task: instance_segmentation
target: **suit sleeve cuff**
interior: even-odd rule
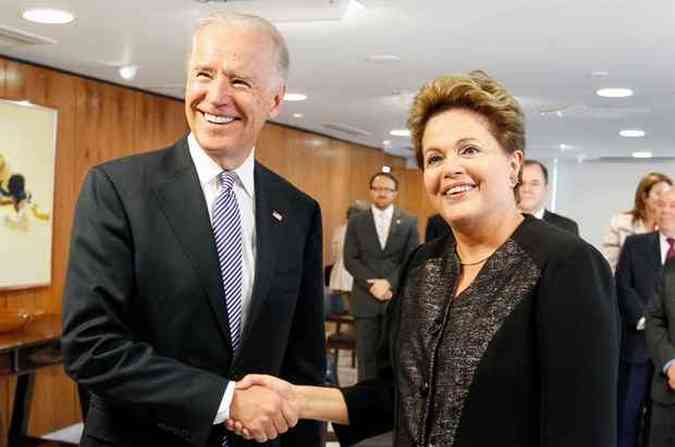
[[[213,423],[213,425],[221,424],[230,417],[230,408],[233,398],[234,390],[237,383],[233,381],[229,381],[224,393],[222,400]]]

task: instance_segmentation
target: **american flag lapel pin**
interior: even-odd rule
[[[399,219],[397,219],[396,222],[397,225],[401,223],[401,220]]]
[[[272,214],[273,218],[278,222],[281,222],[283,219],[283,217],[278,211],[274,210]]]

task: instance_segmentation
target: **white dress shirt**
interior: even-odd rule
[[[394,205],[390,204],[387,208],[381,210],[374,205],[371,205],[371,208],[378,237],[382,250],[385,249],[387,240],[391,225],[394,209]]]
[[[545,208],[542,208],[531,214],[532,215],[538,219],[541,220],[543,219],[545,211]]]
[[[241,223],[243,256],[242,262],[241,315],[241,331],[243,332],[252,295],[255,276],[256,241],[255,224],[255,196],[254,175],[255,147],[245,161],[237,168],[232,171],[238,176],[233,186],[239,210]],[[189,152],[195,166],[211,221],[213,217],[213,207],[221,189],[217,177],[223,170],[199,145],[194,136],[191,132],[188,138]],[[221,423],[229,417],[229,411],[235,386],[234,382],[229,382],[213,424]]]

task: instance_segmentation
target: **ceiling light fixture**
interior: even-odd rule
[[[391,144],[391,140],[383,140],[382,143],[383,146],[390,146]]]
[[[25,20],[36,23],[45,24],[67,24],[73,22],[75,18],[74,14],[69,11],[51,8],[30,8],[32,9],[27,9],[22,12],[22,18]]]
[[[304,115],[301,113],[293,113],[293,117],[296,118],[302,118]]]
[[[646,133],[644,130],[638,129],[624,129],[619,132],[619,135],[623,137],[633,138],[644,137]]]
[[[623,98],[632,96],[635,92],[631,89],[627,88],[603,88],[596,90],[596,94],[601,97],[610,98]]]
[[[393,136],[405,137],[409,137],[412,135],[411,134],[410,130],[406,129],[395,129],[388,132]]]
[[[127,65],[119,68],[119,74],[122,78],[126,80],[130,80],[134,79],[136,75],[138,70],[138,66],[134,65]]]
[[[641,151],[637,152],[633,152],[632,155],[633,158],[645,159],[652,158],[652,152],[648,151]]]
[[[401,61],[400,57],[393,55],[384,54],[380,55],[372,55],[367,57],[365,61],[372,63],[379,64],[396,63]]]
[[[299,93],[286,93],[284,96],[284,100],[290,102],[303,101],[307,99],[307,95]]]

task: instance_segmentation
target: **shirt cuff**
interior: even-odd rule
[[[668,362],[667,362],[663,368],[663,373],[667,375],[667,372],[670,367],[674,364],[675,364],[675,359],[673,359]]]
[[[220,405],[213,423],[213,425],[217,425],[222,423],[229,418],[230,414],[230,408],[233,398],[234,391],[236,386],[236,381],[229,381],[222,399]]]
[[[636,329],[639,331],[641,331],[645,329],[646,319],[645,317],[641,317],[637,324]]]

